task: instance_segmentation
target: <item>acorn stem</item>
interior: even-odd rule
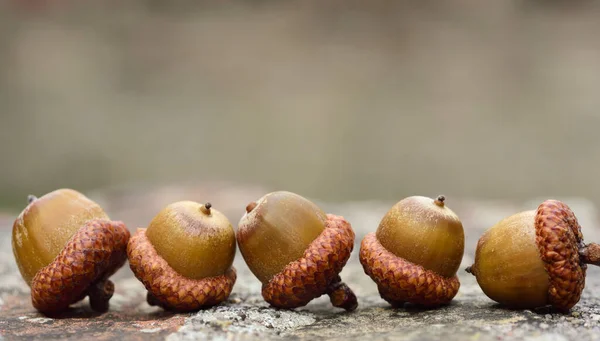
[[[109,299],[113,296],[114,290],[114,283],[109,280],[103,280],[93,284],[88,288],[87,293],[89,297],[90,305],[93,310],[97,312],[104,312],[108,311],[109,307]]]
[[[441,207],[445,206],[444,205],[445,197],[444,195],[439,195],[434,202],[437,205]]]
[[[30,204],[34,201],[38,199],[35,195],[28,195],[27,199],[28,203],[29,204]]]
[[[151,306],[161,306],[161,302],[149,291],[148,290],[146,299],[148,304]]]
[[[469,266],[466,268],[465,269],[466,272],[474,275],[473,272],[472,266]]]
[[[358,305],[357,299],[355,295],[351,289],[343,282],[342,283],[341,279],[339,275],[328,285],[326,292],[330,297],[330,300],[333,306],[345,309],[347,311],[352,311],[356,309]]]
[[[589,243],[579,250],[580,259],[583,263],[595,265],[600,267],[600,245],[595,243]]]

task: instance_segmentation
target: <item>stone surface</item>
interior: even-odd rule
[[[459,274],[462,286],[453,303],[436,310],[424,310],[413,307],[393,309],[378,297],[376,286],[363,272],[357,258],[357,247],[341,276],[352,287],[359,298],[359,307],[353,314],[331,307],[327,297],[321,297],[303,308],[292,311],[272,309],[261,299],[259,282],[249,272],[238,252],[235,263],[239,276],[231,298],[224,305],[190,314],[172,314],[146,304],[144,287],[133,276],[126,266],[114,276],[116,290],[109,313],[98,315],[90,310],[86,300],[77,304],[61,318],[51,319],[37,313],[31,306],[28,288],[18,274],[11,250],[10,236],[13,214],[0,214],[0,340],[56,340],[68,338],[110,340],[117,339],[148,340],[193,340],[198,339],[221,340],[363,340],[367,338],[374,340],[400,339],[405,340],[496,340],[510,339],[558,341],[567,340],[600,340],[600,269],[589,268],[586,288],[580,302],[569,314],[563,315],[548,310],[532,311],[512,311],[501,308],[484,296],[473,277],[461,270]],[[92,196],[107,206],[112,218],[126,221],[131,230],[144,224],[166,203],[183,198],[200,201],[207,197],[201,191],[179,190],[174,194],[163,189],[129,193],[125,196],[114,193],[97,193]],[[504,216],[521,210],[534,208],[535,202],[515,203],[487,202],[449,198],[448,205],[462,218],[467,238],[465,255],[461,269],[471,264],[476,241],[483,231]],[[352,203],[319,203],[329,212],[343,215],[352,223],[357,235],[357,244],[366,233],[375,229],[381,217],[393,202],[356,202]],[[210,200],[236,223],[248,202],[261,196],[263,190],[254,187],[244,191],[213,188],[216,200]],[[600,240],[600,227],[595,206],[585,200],[567,197],[566,202],[571,205],[580,218],[587,241]],[[136,211],[120,209],[131,205],[135,201]]]

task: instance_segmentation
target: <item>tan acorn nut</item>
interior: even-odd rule
[[[262,283],[262,296],[273,307],[290,309],[306,305],[312,300],[324,294],[329,294],[332,305],[351,311],[357,308],[357,298],[347,285],[342,282],[339,274],[349,258],[353,248],[355,236],[350,224],[342,217],[324,213],[319,207],[302,196],[290,192],[280,191],[267,194],[255,202],[250,203],[246,208],[246,213],[240,221],[237,236],[238,244],[245,261],[252,272]]]
[[[16,262],[23,278],[31,288],[32,305],[39,311],[50,316],[67,310],[70,305],[89,296],[91,308],[98,312],[106,312],[109,307],[109,301],[114,291],[114,284],[108,279],[126,262],[126,247],[130,234],[123,222],[111,221],[100,206],[80,193],[70,189],[58,189],[39,198],[30,195],[28,205],[14,222],[12,234],[12,247]]]
[[[130,241],[127,248],[130,266],[135,275],[144,285],[148,291],[147,300],[150,305],[156,305],[168,310],[183,312],[193,311],[219,304],[228,298],[236,281],[236,270],[232,265],[236,250],[236,243],[234,230],[226,216],[212,207],[210,203],[202,204],[190,201],[181,201],[169,205],[158,213],[146,228],[139,228]]]
[[[567,311],[579,301],[585,282],[587,264],[600,265],[600,245],[594,243],[584,244],[580,226],[574,214],[566,204],[555,200],[546,200],[535,210],[522,212],[503,219],[484,233],[478,242],[474,264],[466,270],[476,276],[477,282],[488,297],[497,302],[508,307],[525,309],[551,306],[560,311]]]
[[[460,265],[464,250],[464,232],[461,221],[454,212],[444,205],[445,197],[440,195],[435,199],[419,196],[414,196],[403,199],[393,206],[383,218],[376,232],[368,234],[361,243],[360,260],[366,274],[370,276],[377,284],[381,297],[397,308],[407,302],[428,307],[432,307],[448,303],[454,298],[460,286],[456,273]]]

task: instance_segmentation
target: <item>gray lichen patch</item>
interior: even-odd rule
[[[316,319],[315,315],[309,312],[271,309],[263,304],[258,306],[243,304],[239,305],[220,306],[209,310],[199,312],[187,319],[183,327],[166,338],[170,341],[181,340],[212,339],[217,340],[222,338],[227,340],[245,338],[275,338],[282,335],[286,332],[292,331],[315,323]]]

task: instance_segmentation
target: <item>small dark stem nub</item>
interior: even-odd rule
[[[473,274],[472,267],[473,266],[467,266],[469,267],[465,268],[465,271],[468,273]]]
[[[38,199],[36,196],[32,195],[28,195],[27,200],[28,200],[28,204],[30,204],[34,201]]]
[[[162,304],[152,293],[148,291],[146,299],[148,304],[151,306],[161,306]]]
[[[97,312],[104,312],[108,311],[109,307],[109,301],[113,295],[114,291],[114,283],[109,280],[105,280],[97,282],[87,289],[87,293],[89,297],[90,305],[93,310]]]
[[[440,195],[436,198],[435,203],[436,205],[440,206],[444,206],[445,197],[444,195]]]
[[[595,243],[589,243],[579,250],[580,261],[586,264],[592,264],[590,265],[600,266],[600,245]]]
[[[204,214],[209,215],[211,214],[211,210],[212,204],[209,202],[208,202],[204,204],[200,209]]]
[[[345,309],[347,311],[352,311],[356,309],[358,305],[357,298],[353,292],[346,284],[342,282],[340,277],[338,275],[329,285],[327,288],[326,293],[330,296],[330,300],[333,306]]]

